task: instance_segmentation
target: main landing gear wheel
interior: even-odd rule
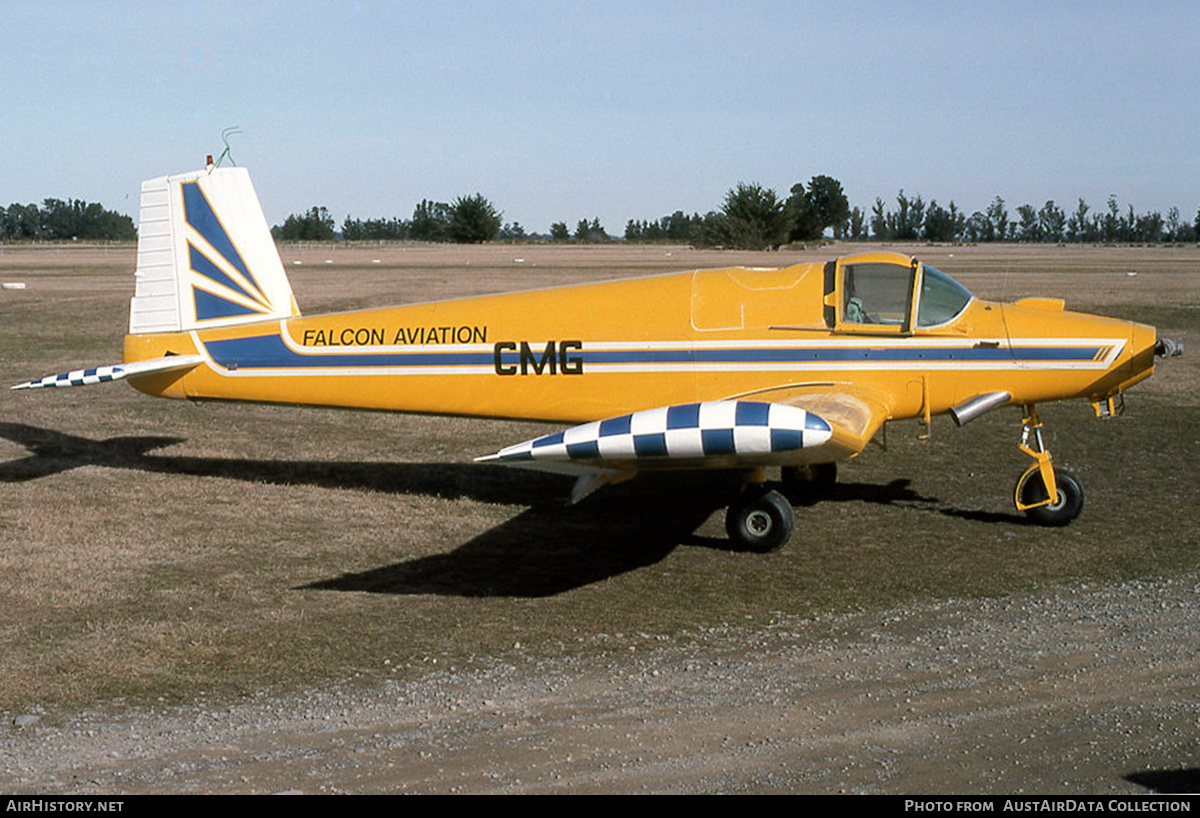
[[[776,490],[750,490],[745,493],[729,507],[726,517],[726,529],[730,539],[743,549],[759,553],[765,553],[779,549],[788,542],[793,532],[795,519],[791,504]]]
[[[1065,526],[1077,517],[1083,509],[1084,501],[1084,490],[1081,482],[1075,474],[1065,469],[1054,467],[1054,476],[1057,483],[1057,499],[1048,504],[1026,509],[1027,516],[1036,523],[1046,526]],[[1047,499],[1048,493],[1039,469],[1033,467],[1023,475],[1018,482],[1015,492],[1023,506],[1043,502]]]

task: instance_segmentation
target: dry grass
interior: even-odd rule
[[[728,552],[722,529],[720,478],[679,476],[636,480],[566,509],[558,501],[569,484],[553,478],[475,465],[470,458],[539,433],[540,425],[244,405],[193,405],[151,400],[124,386],[4,394],[0,423],[0,708],[75,706],[113,698],[174,701],[363,674],[410,673],[504,653],[559,654],[598,632],[673,633],[684,628],[768,619],[778,612],[805,615],[964,595],[992,595],[1054,583],[1191,570],[1198,566],[1196,485],[1200,482],[1200,252],[1195,248],[937,248],[912,248],[984,296],[1063,295],[1070,307],[1145,320],[1190,347],[1130,396],[1124,419],[1097,423],[1084,403],[1044,407],[1056,457],[1082,475],[1089,495],[1085,514],[1066,530],[1032,528],[1010,508],[1009,491],[1026,458],[1016,450],[1017,417],[998,411],[959,431],[945,420],[923,444],[913,423],[889,429],[889,453],[872,451],[843,468],[841,484],[830,501],[798,508],[798,531],[789,548],[768,557]],[[738,254],[670,248],[485,247],[283,248],[300,304],[310,312],[729,264],[773,265],[830,257],[837,252]],[[118,358],[132,286],[133,249],[71,247],[0,250],[0,281],[26,281],[27,290],[0,290],[0,384]]]

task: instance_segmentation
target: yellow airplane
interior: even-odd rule
[[[1001,405],[1024,407],[1020,448],[1035,461],[1016,483],[1014,503],[1038,523],[1063,526],[1080,514],[1085,496],[1078,477],[1053,465],[1034,406],[1043,401],[1084,397],[1101,417],[1114,415],[1123,391],[1152,374],[1156,355],[1178,354],[1182,347],[1141,324],[1065,311],[1061,299],[984,302],[947,275],[908,256],[880,251],[780,269],[720,269],[312,316],[301,315],[245,168],[207,169],[148,181],[142,186],[136,283],[122,363],[75,371],[17,385],[14,390],[126,380],[146,394],[183,399],[252,401],[565,422],[578,425],[488,454],[479,461],[576,475],[573,503],[602,486],[658,469],[729,469],[744,473],[743,489],[728,508],[726,526],[731,539],[744,550],[768,551],[786,544],[795,525],[791,504],[767,483],[766,468],[782,467],[783,481],[831,482],[839,461],[858,455],[887,421],[949,413],[959,426]]]

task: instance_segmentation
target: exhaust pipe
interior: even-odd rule
[[[960,428],[968,422],[993,409],[1008,403],[1011,399],[1011,393],[1004,391],[998,391],[978,395],[950,409],[949,414]]]

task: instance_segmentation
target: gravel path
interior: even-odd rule
[[[416,683],[350,681],[336,688],[280,697],[265,694],[232,704],[200,703],[180,708],[85,713],[69,717],[22,713],[0,739],[0,790],[16,793],[508,793],[577,792],[1041,793],[1094,794],[1200,790],[1200,631],[1197,614],[1198,577],[1088,585],[996,600],[954,601],[877,613],[778,622],[769,629],[747,629],[734,623],[670,638],[642,633],[595,635],[583,649],[551,659],[523,659],[518,649],[480,669],[435,671]]]

